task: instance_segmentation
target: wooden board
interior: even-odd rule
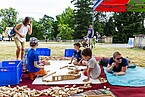
[[[52,78],[52,76],[54,76],[66,74],[67,69],[66,68],[60,69],[60,68],[71,64],[67,64],[71,61],[70,60],[68,61],[66,60],[64,61],[50,60],[50,65],[45,66],[45,70],[48,71],[49,70],[51,71],[47,73],[57,72],[56,73],[52,75],[47,77],[48,78],[44,78],[47,80],[51,80]],[[77,79],[71,80],[65,80],[53,82],[44,82],[42,81],[42,77],[39,77],[39,76],[34,80],[32,84],[35,85],[41,84],[50,85],[65,84],[85,84],[89,82],[83,82],[83,79],[87,78],[81,71],[81,77]],[[90,82],[93,84],[101,84],[100,80],[98,79],[90,79],[89,83]],[[79,69],[83,69],[87,67],[81,66],[76,67]]]

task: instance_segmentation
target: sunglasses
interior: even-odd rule
[[[118,58],[115,59],[119,60],[123,58],[122,57]]]

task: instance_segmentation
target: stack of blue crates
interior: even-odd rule
[[[19,84],[20,81],[22,76],[22,62],[17,60],[14,60],[10,61],[2,61],[0,64],[0,86],[14,85]]]
[[[48,48],[36,48],[36,51],[39,56],[50,56],[51,52],[52,51]]]
[[[67,57],[72,57],[73,53],[74,53],[74,49],[65,49],[65,51],[64,56]]]

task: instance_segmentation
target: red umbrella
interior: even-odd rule
[[[103,12],[101,11],[112,12],[123,12],[130,11],[141,12],[145,12],[145,0],[96,0],[96,2],[94,4],[94,11],[100,11]],[[98,2],[99,1],[101,2]]]

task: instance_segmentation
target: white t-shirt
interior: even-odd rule
[[[19,33],[20,33],[25,36],[23,37],[25,38],[20,37],[17,33],[15,36],[16,37],[20,40],[19,41],[23,42],[26,41],[26,36],[28,31],[29,25],[25,26],[22,22],[22,24],[19,30],[18,29]]]
[[[101,72],[101,71],[100,67],[95,58],[91,58],[88,62],[88,68],[92,68],[91,72],[90,70],[90,75],[92,78],[96,78],[99,77],[99,76]]]

